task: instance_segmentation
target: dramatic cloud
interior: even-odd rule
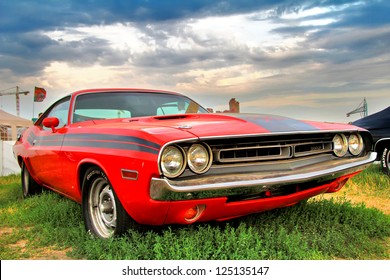
[[[240,102],[242,111],[287,114],[294,117],[326,120],[351,121],[344,116],[346,112],[353,109],[366,97],[373,112],[390,105],[390,54],[388,50],[390,43],[390,5],[388,1],[329,0],[283,1],[250,1],[161,1],[157,0],[119,1],[31,1],[0,1],[0,90],[18,85],[24,88],[32,88],[36,85],[46,87],[49,93],[47,100],[38,106],[45,106],[67,92],[88,87],[109,87],[114,86],[160,88],[185,92],[207,106],[222,110],[227,108],[227,101],[234,96]],[[2,98],[2,106],[12,104],[8,99]],[[31,105],[31,101],[26,99],[21,101]],[[30,110],[27,106],[25,110],[27,117]]]

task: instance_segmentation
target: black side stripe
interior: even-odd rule
[[[108,141],[129,142],[137,143],[138,144],[147,146],[153,148],[159,149],[160,147],[161,146],[155,143],[141,138],[130,136],[119,135],[103,134],[68,134],[67,133],[66,138],[75,139],[95,140]]]
[[[146,152],[154,154],[158,154],[158,149],[156,149],[141,145],[133,143],[114,142],[108,141],[77,141],[69,139],[69,140],[65,139],[63,143],[63,146],[68,147],[81,147],[102,148],[117,149],[126,150],[130,150]]]
[[[158,154],[160,146],[156,143],[137,137],[117,135],[101,134],[77,134],[55,135],[42,136],[38,137],[31,132],[26,139],[31,144],[29,145],[50,147],[51,146],[81,147],[104,148],[140,151],[154,154]]]

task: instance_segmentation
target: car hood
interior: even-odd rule
[[[346,124],[306,121],[302,121],[280,116],[264,114],[187,114],[185,115],[180,115],[160,116],[144,118],[138,120],[138,124],[144,126],[143,130],[147,131],[152,134],[156,132],[160,133],[162,128],[169,128],[187,132],[198,138],[205,138],[219,136],[254,135],[255,134],[284,134],[307,132],[332,131],[357,130],[358,128],[354,126]]]
[[[180,115],[174,115],[120,119],[95,120],[82,123],[76,123],[73,125],[79,133],[96,134],[97,132],[105,134],[122,135],[128,135],[161,145],[169,142],[176,141],[194,139],[204,139],[224,137],[236,137],[256,135],[314,133],[324,131],[351,131],[364,130],[352,125],[337,123],[333,123],[306,121],[302,121],[275,115],[255,114],[184,114]]]

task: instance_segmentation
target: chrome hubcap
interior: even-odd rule
[[[116,216],[115,201],[113,195],[113,193],[110,186],[106,186],[102,191],[99,196],[99,205],[98,205],[100,213],[100,216],[102,220],[107,227],[115,228],[116,224]]]
[[[104,238],[108,238],[113,234],[116,227],[117,215],[115,200],[113,191],[111,187],[107,181],[103,178],[97,178],[93,183],[90,190],[89,195],[89,212],[91,217],[91,221],[98,234],[99,235]]]

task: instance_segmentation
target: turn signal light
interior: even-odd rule
[[[190,223],[194,222],[199,219],[201,215],[205,209],[205,205],[201,204],[203,205],[197,205],[188,209],[185,211],[184,216],[185,221],[190,222]]]
[[[328,189],[327,192],[330,193],[336,192],[340,190],[340,189],[344,187],[344,186],[347,182],[349,179],[349,177],[345,178],[339,181],[335,182],[335,184]]]

